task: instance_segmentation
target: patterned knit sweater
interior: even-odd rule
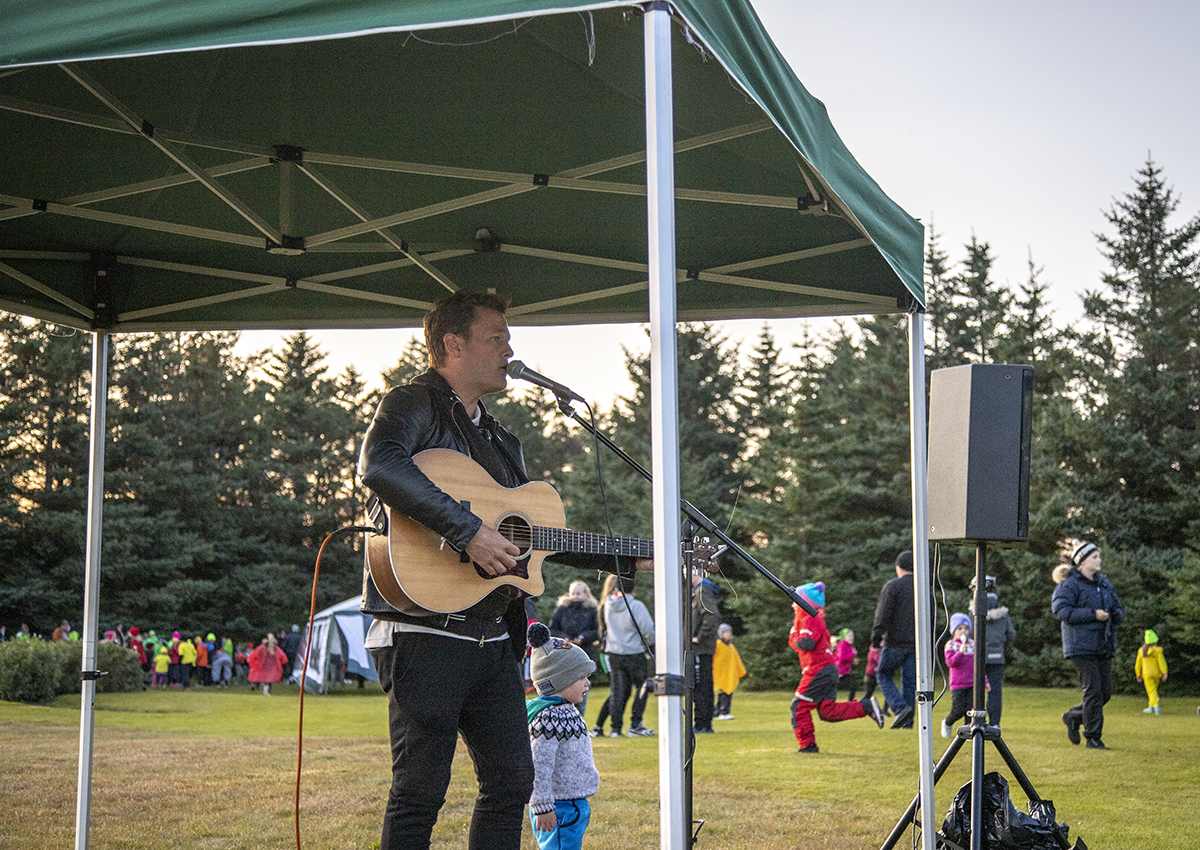
[[[530,799],[530,809],[534,815],[554,811],[555,801],[589,797],[599,790],[599,776],[594,764],[591,742],[586,724],[574,705],[562,701],[542,709],[528,722],[535,773],[533,794]]]

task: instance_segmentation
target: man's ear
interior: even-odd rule
[[[443,344],[448,357],[457,357],[461,355],[461,339],[458,335],[451,333],[446,333],[443,337]]]

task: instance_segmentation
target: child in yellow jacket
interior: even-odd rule
[[[732,720],[731,705],[732,695],[742,677],[746,675],[747,671],[733,642],[733,630],[729,624],[720,624],[718,631],[718,639],[713,659],[713,681],[716,692],[716,700],[714,710],[714,720]]]
[[[1143,682],[1149,698],[1149,705],[1143,713],[1161,715],[1162,710],[1159,704],[1158,690],[1159,682],[1167,679],[1167,666],[1163,650],[1158,644],[1158,637],[1154,631],[1147,629],[1144,635],[1144,644],[1138,649],[1135,665],[1135,674],[1139,682]]]

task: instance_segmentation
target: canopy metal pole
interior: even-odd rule
[[[915,612],[916,619],[917,699],[917,721],[919,769],[920,818],[924,850],[935,850],[936,828],[934,796],[935,781],[932,730],[933,665],[932,606],[930,573],[927,501],[927,460],[924,331],[924,311],[913,309],[908,313],[910,426]]]
[[[95,696],[97,676],[98,606],[101,552],[102,506],[104,483],[105,422],[107,393],[108,337],[107,331],[94,331],[93,336],[91,405],[90,414],[90,445],[85,562],[84,613],[81,636],[82,642],[80,727],[75,850],[86,850],[89,839]]]
[[[674,147],[670,6],[664,2],[649,3],[644,16],[649,281],[649,307],[651,329],[652,481],[655,570],[656,677],[669,685],[658,698],[661,847],[665,850],[686,850],[690,825],[683,822],[685,735],[682,689],[669,684],[683,682],[684,638],[682,632],[683,590],[679,541],[680,497],[678,434],[678,385],[676,335],[676,277]]]

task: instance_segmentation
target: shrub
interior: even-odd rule
[[[60,694],[81,692],[82,643],[76,641],[50,642],[36,639],[0,642],[0,699],[31,703],[49,702]],[[106,674],[97,680],[97,692],[137,691],[143,688],[143,672],[133,650],[111,643],[100,643],[97,648],[97,667]]]
[[[10,640],[0,644],[0,699],[31,703],[42,703],[51,701],[58,693],[57,687],[60,674],[60,665],[48,642],[35,638],[26,640]]]
[[[145,684],[143,671],[133,650],[113,643],[102,643],[98,645],[97,665],[99,669],[107,673],[97,681],[97,692],[125,692],[142,690]]]
[[[119,692],[140,690],[143,686],[143,672],[132,649],[108,642],[102,642],[97,645],[97,668],[105,674],[97,680],[97,692]],[[58,694],[81,693],[82,642],[71,641],[51,644],[59,671]]]

